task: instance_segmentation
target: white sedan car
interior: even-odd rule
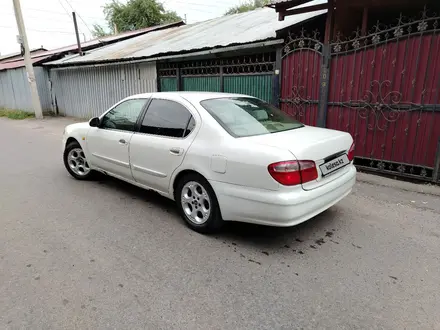
[[[72,124],[65,128],[63,139],[64,163],[67,170],[74,178],[81,180],[89,179],[98,171],[160,194],[175,201],[183,219],[194,230],[206,233],[215,231],[226,221],[239,221],[272,226],[292,226],[308,220],[332,206],[350,193],[355,182],[356,170],[353,164],[354,144],[349,133],[303,125],[269,104],[250,96],[233,94],[190,92],[136,94],[119,102],[99,117],[93,118],[87,123]]]

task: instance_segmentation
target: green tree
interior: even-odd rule
[[[112,34],[108,32],[107,33],[103,27],[98,24],[93,24],[93,30],[92,32],[94,36],[100,38],[98,37],[102,37]]]
[[[264,7],[270,3],[270,0],[247,0],[249,1],[245,2],[240,5],[232,7],[224,14],[226,15],[230,15],[254,10],[258,8]]]
[[[168,11],[156,0],[130,0],[125,3],[123,3],[117,0],[113,0],[104,6],[104,15],[111,33],[131,31],[147,27],[179,21],[182,19],[173,11]],[[101,36],[106,35],[105,29],[99,25],[94,25],[94,29],[93,34],[98,37]]]

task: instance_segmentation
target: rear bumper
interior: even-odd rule
[[[350,193],[355,183],[356,177],[356,168],[352,165],[348,165],[351,167],[343,175],[323,186],[309,191],[304,191],[301,187],[297,187],[292,191],[269,191],[240,186],[214,181],[209,181],[216,193],[222,215],[224,220],[246,222],[265,225],[284,227],[293,226],[308,220],[313,217],[321,213],[338,202]]]

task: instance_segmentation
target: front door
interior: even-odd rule
[[[136,181],[151,188],[167,194],[169,189],[170,179],[173,173],[182,162],[186,153],[194,138],[195,134],[190,134],[196,126],[196,122],[193,114],[188,110],[189,104],[184,104],[172,100],[160,99],[153,99],[150,104],[147,110],[139,131],[132,136],[130,147],[130,158],[133,176]]]
[[[104,171],[115,176],[130,180],[133,180],[130,167],[129,156],[129,147],[136,125],[137,120],[147,100],[145,99],[131,99],[118,104],[101,118],[101,122],[99,127],[94,127],[90,129],[86,140],[92,166]]]

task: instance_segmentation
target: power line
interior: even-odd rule
[[[41,17],[29,15],[25,15],[23,16],[27,19],[32,19],[32,18],[41,20]],[[56,19],[51,17],[50,20],[50,21],[65,22],[67,21],[64,19]],[[0,15],[10,16],[12,17],[15,15],[11,13],[0,13]]]
[[[92,36],[93,34],[93,32],[92,32],[87,24],[79,13],[79,11],[78,13],[70,3],[68,0],[65,0],[68,5],[69,5],[72,10],[72,11],[76,12],[77,16],[79,17],[86,27],[90,33]],[[59,1],[61,0],[57,0]]]
[[[32,8],[23,8],[27,11],[33,11],[49,13],[63,15],[65,15],[65,12],[55,11],[42,9]],[[103,17],[91,16],[83,16],[85,17],[95,19],[104,20],[104,18]],[[13,12],[12,15],[14,15]]]
[[[70,13],[64,6],[60,0],[58,0],[58,2],[61,6],[65,12],[68,17],[71,18]]]
[[[27,10],[41,12],[52,13],[56,14],[60,14],[65,15],[65,13],[63,12],[48,10],[33,8],[25,8],[27,7],[23,8],[27,11]]]
[[[39,32],[49,33],[53,33],[70,34],[76,34],[73,32],[64,31],[54,30],[43,30],[37,29],[27,28],[27,30]],[[1,28],[4,28],[15,29],[15,27],[5,26],[0,25]]]
[[[64,6],[61,1],[62,0],[58,0],[59,3],[62,7],[66,13],[66,14],[69,18],[70,19],[71,17],[69,12]],[[80,32],[83,34],[84,34],[82,30],[79,28]]]

